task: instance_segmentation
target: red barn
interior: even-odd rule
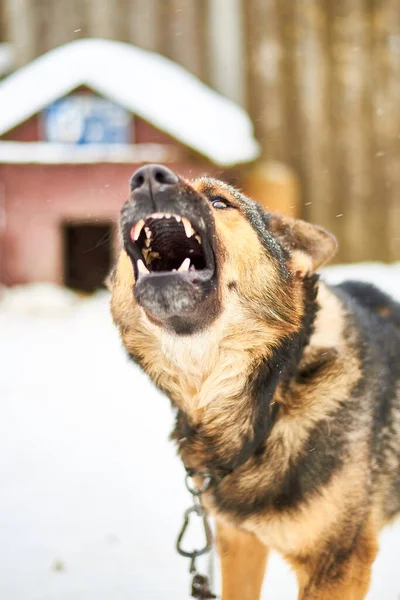
[[[187,176],[224,171],[229,174],[234,166],[254,160],[258,153],[250,120],[243,110],[207,87],[181,67],[162,57],[119,42],[100,40],[80,40],[51,51],[0,82],[0,245],[0,283],[11,285],[30,282],[49,281],[84,290],[93,290],[101,285],[111,265],[118,243],[115,224],[120,209],[128,193],[128,181],[133,171],[144,162],[168,163],[176,171]]]

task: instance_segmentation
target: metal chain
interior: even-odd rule
[[[184,514],[184,522],[177,539],[176,548],[179,554],[187,558],[191,558],[189,572],[193,575],[191,589],[191,596],[200,600],[213,599],[217,597],[210,591],[210,583],[208,577],[197,572],[196,561],[198,557],[210,552],[213,544],[212,533],[207,514],[201,501],[201,494],[207,491],[210,487],[212,483],[212,477],[210,473],[204,471],[200,472],[188,472],[185,479],[185,483],[188,490],[192,494],[193,505],[186,510]],[[204,547],[199,549],[185,550],[182,545],[184,537],[189,525],[191,515],[195,515],[202,519],[206,542]],[[201,487],[197,488],[192,479],[195,475],[203,478],[203,483]]]

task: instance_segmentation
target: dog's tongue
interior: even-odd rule
[[[152,236],[151,240],[152,251],[159,253],[161,258],[164,257],[172,261],[187,257],[192,258],[203,255],[199,244],[194,236],[187,238],[184,227],[181,222],[178,222],[174,219],[150,219],[146,222],[146,226],[151,230]]]
[[[174,247],[185,244],[189,241],[186,237],[185,231],[183,225],[174,219],[148,219],[146,222],[146,226],[151,230],[152,236],[152,247],[159,252],[164,252],[173,251]]]

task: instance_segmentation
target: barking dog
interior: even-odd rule
[[[255,600],[259,597],[269,548],[279,551],[296,571],[301,600],[360,600],[366,596],[380,529],[400,512],[400,306],[372,286],[351,281],[331,288],[319,281],[314,271],[334,254],[337,244],[329,232],[304,222],[265,212],[259,205],[220,181],[204,178],[186,182],[165,167],[153,165],[140,168],[131,179],[131,195],[121,212],[121,229],[124,247],[111,277],[112,313],[128,353],[171,400],[178,413],[173,435],[185,466],[195,472],[210,471],[213,483],[202,499],[217,523],[217,539],[222,566],[223,600]]]

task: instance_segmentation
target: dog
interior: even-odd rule
[[[129,199],[121,210],[120,228],[123,246],[110,279],[112,316],[129,356],[144,370],[177,410],[176,425],[172,435],[185,466],[201,486],[203,472],[210,474],[213,483],[203,495],[204,504],[217,523],[217,542],[221,563],[223,600],[256,600],[260,594],[269,548],[278,551],[296,572],[301,600],[362,600],[368,591],[371,567],[377,552],[379,531],[400,513],[400,305],[370,284],[350,282],[330,287],[318,278],[316,270],[333,256],[337,245],[333,236],[319,226],[270,212],[225,183],[207,177],[187,181],[162,165],[150,165],[140,168],[131,178]]]

